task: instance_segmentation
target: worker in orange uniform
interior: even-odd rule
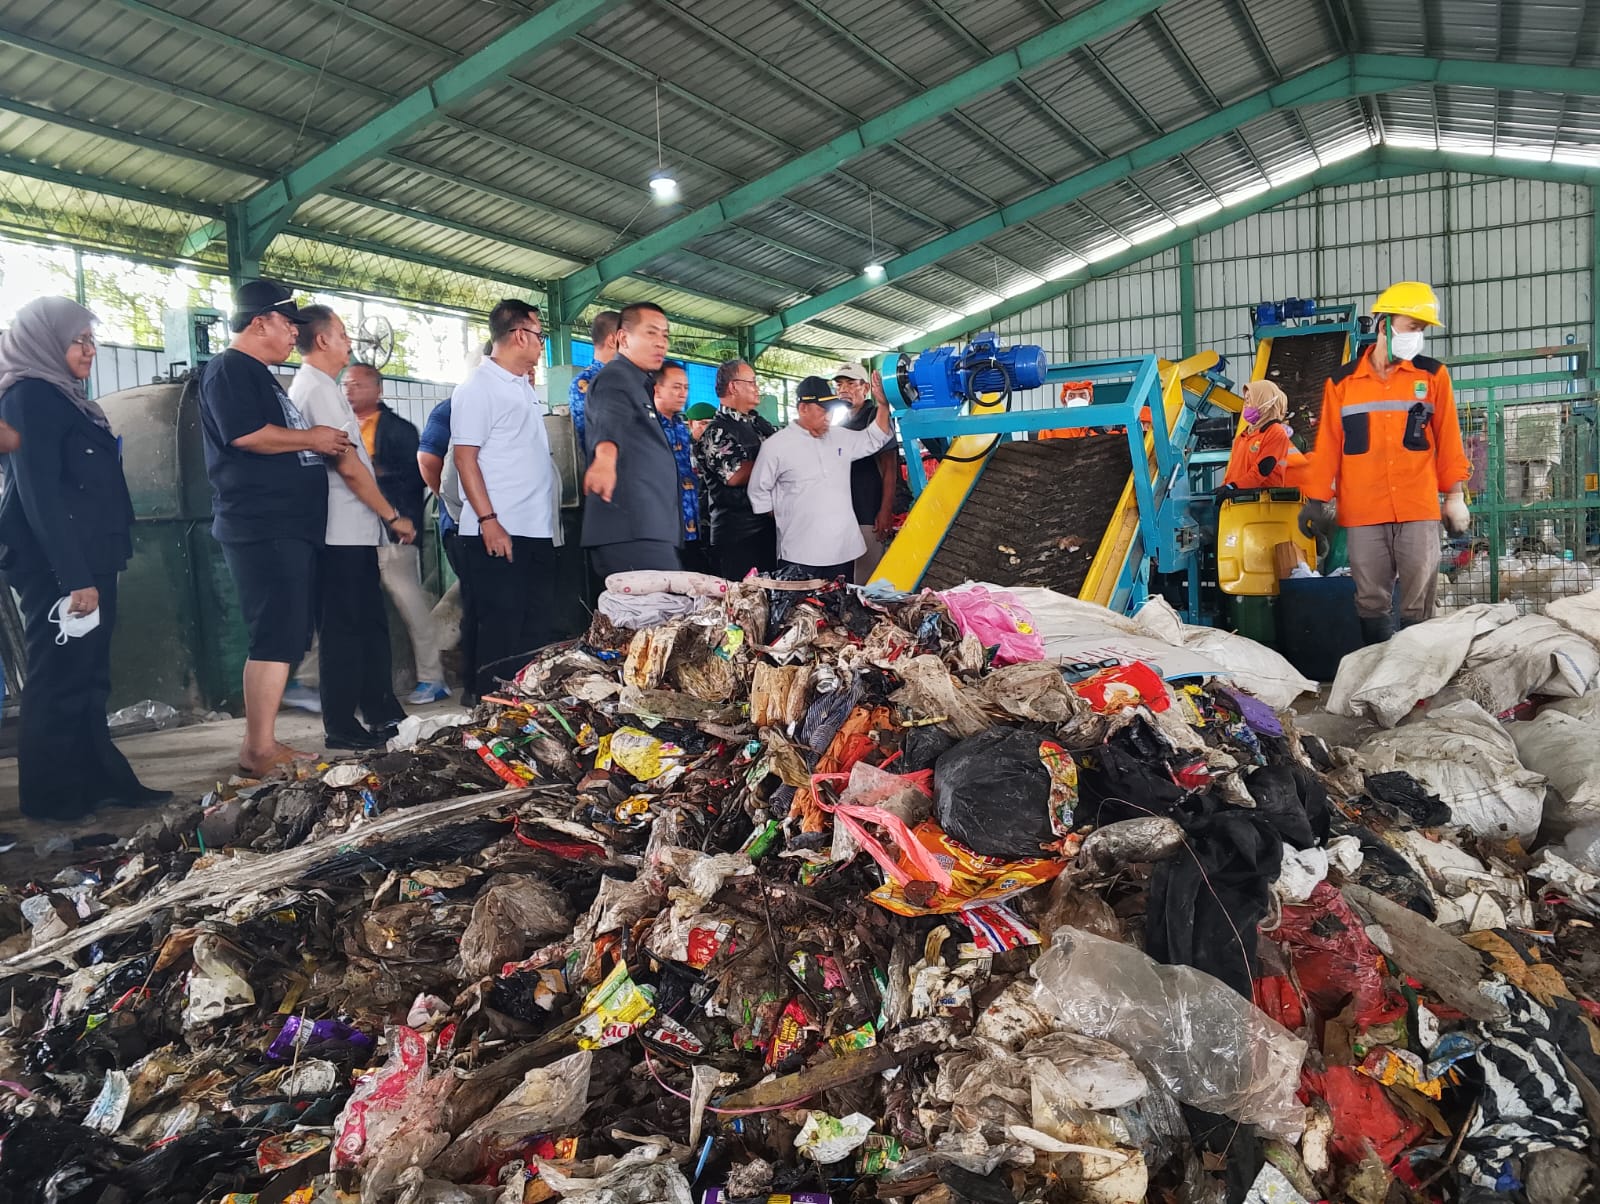
[[[1291,443],[1292,431],[1285,422],[1287,399],[1281,388],[1271,381],[1262,380],[1247,383],[1241,391],[1245,403],[1242,414],[1245,424],[1235,439],[1224,479],[1224,489],[1230,492],[1298,484],[1300,473],[1309,459]]]
[[[1426,620],[1434,614],[1441,547],[1440,516],[1454,534],[1466,531],[1471,520],[1462,492],[1472,468],[1464,452],[1449,373],[1440,362],[1422,355],[1427,327],[1441,327],[1437,297],[1426,283],[1401,281],[1384,290],[1374,305],[1377,341],[1353,362],[1340,368],[1326,383],[1316,444],[1301,483],[1306,501],[1299,515],[1302,532],[1313,538],[1330,534],[1334,519],[1329,504],[1337,495],[1337,522],[1347,530],[1348,554],[1363,637],[1368,644],[1384,642],[1393,634],[1392,593],[1398,578],[1402,627]]]

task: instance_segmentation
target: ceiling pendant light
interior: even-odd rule
[[[658,204],[672,203],[678,196],[678,184],[672,172],[664,163],[661,136],[661,117],[659,79],[655,85],[655,112],[657,155],[657,167],[649,177],[648,184],[651,194]]]
[[[869,261],[863,270],[864,277],[873,281],[880,281],[885,278],[886,272],[884,265],[879,261],[876,251],[874,218],[872,193],[869,187],[868,192],[869,214]]]

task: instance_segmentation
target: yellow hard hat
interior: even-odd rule
[[[1415,281],[1402,281],[1391,285],[1380,294],[1373,306],[1372,312],[1376,315],[1388,314],[1411,317],[1431,326],[1443,326],[1439,314],[1439,300],[1429,284]]]

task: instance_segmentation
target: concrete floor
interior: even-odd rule
[[[142,733],[116,740],[144,784],[175,792],[170,807],[197,809],[198,800],[234,774],[245,721],[241,718]],[[18,809],[16,757],[0,758],[0,846],[14,845],[10,852],[0,853],[0,881],[13,880],[47,848],[53,860],[68,854],[62,839],[71,840],[80,852],[131,834],[152,818],[152,810],[109,808],[96,813],[74,826],[26,820]],[[276,722],[278,738],[296,748],[323,753],[332,759],[359,755],[352,753],[325,753],[320,715],[285,709]],[[407,707],[409,714],[424,714],[459,709],[459,702],[449,700],[423,707]]]

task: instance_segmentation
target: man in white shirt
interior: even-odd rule
[[[415,539],[415,527],[382,496],[361,437],[360,425],[336,379],[349,362],[351,343],[341,319],[326,305],[310,305],[300,311],[306,323],[298,329],[297,344],[302,359],[288,394],[309,422],[338,429],[349,435],[350,445],[338,456],[327,459],[328,500],[325,540],[318,565],[318,685],[327,748],[363,750],[383,747],[405,715],[393,693],[389,633],[377,552],[386,535],[406,544]],[[355,718],[359,707],[365,726]]]
[[[763,442],[747,487],[753,512],[774,514],[780,567],[801,569],[810,577],[851,580],[854,562],[866,549],[852,506],[851,471],[854,461],[872,456],[889,441],[889,407],[883,395],[881,380],[875,373],[871,387],[878,406],[873,424],[859,431],[833,423],[834,412],[843,403],[822,377],[808,376],[796,389],[796,421]]]
[[[554,636],[556,555],[553,541],[557,519],[553,469],[544,422],[545,406],[526,377],[543,355],[542,321],[538,309],[519,299],[502,300],[490,314],[491,353],[451,395],[451,449],[464,500],[459,527],[464,573],[463,627],[471,623],[476,637],[473,666],[464,666],[468,690],[477,695],[494,689],[497,675],[509,676]]]

